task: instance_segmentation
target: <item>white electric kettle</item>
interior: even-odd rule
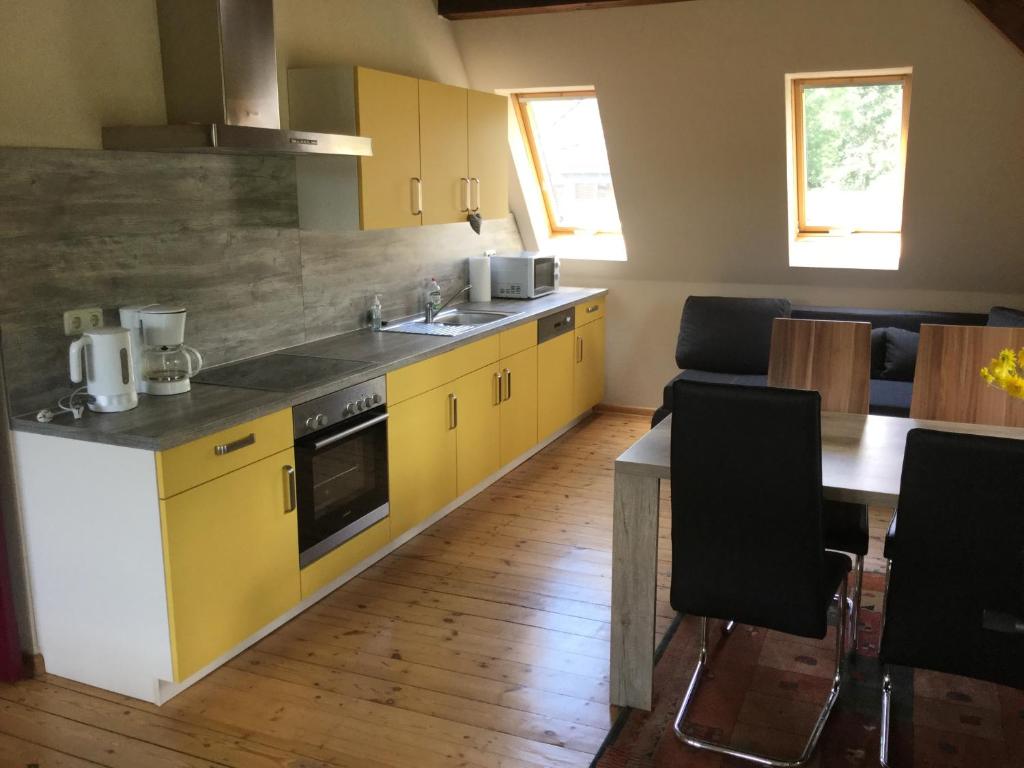
[[[129,331],[123,328],[102,327],[85,331],[82,336],[70,344],[69,355],[70,377],[73,383],[86,382],[89,398],[88,409],[97,412],[119,412],[134,409],[138,403]]]

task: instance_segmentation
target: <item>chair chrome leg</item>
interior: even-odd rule
[[[881,768],[889,768],[890,711],[892,692],[892,686],[891,679],[888,668],[886,666],[882,686],[882,705],[880,735],[880,746],[879,761]]]
[[[731,634],[735,627],[735,621],[728,621],[725,625],[723,625],[722,632],[725,636]]]
[[[862,597],[863,578],[864,570],[864,556],[857,556],[855,565],[856,577],[855,596],[853,600],[851,623],[851,651],[855,656],[857,649],[857,644],[859,633],[859,615]]]
[[[750,752],[746,752],[713,742],[688,735],[682,731],[685,718],[694,697],[707,662],[708,618],[702,617],[700,650],[697,663],[674,723],[675,734],[681,741],[694,748],[722,754],[772,768],[797,768],[807,762],[813,754],[820,736],[840,693],[843,660],[845,656],[846,626],[849,616],[849,608],[847,598],[847,584],[843,580],[837,597],[839,614],[836,631],[835,666],[831,690],[799,758],[792,760],[780,759]]]
[[[892,559],[887,559],[883,590],[883,595],[881,616],[878,640],[878,647],[881,648],[881,642],[885,627],[886,612],[888,592],[891,575],[892,563]]]

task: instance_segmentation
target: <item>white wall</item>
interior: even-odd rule
[[[652,406],[660,400],[660,385],[674,370],[674,341],[682,302],[689,293],[784,296],[796,302],[922,309],[986,310],[996,300],[1024,306],[1024,56],[965,0],[693,0],[679,3],[455,22],[455,34],[473,88],[492,89],[596,85],[629,258],[625,263],[565,262],[565,283],[610,286],[608,402]],[[788,72],[914,67],[902,261],[899,272],[789,268],[788,257],[784,75]]]

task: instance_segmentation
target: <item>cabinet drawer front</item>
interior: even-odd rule
[[[159,498],[168,498],[290,447],[293,439],[290,408],[225,430],[157,454],[156,461]]]
[[[500,333],[499,338],[499,347],[500,357],[505,358],[537,345],[537,324],[535,320],[514,328]]]
[[[605,301],[606,297],[602,295],[576,305],[576,322],[577,326],[581,326],[601,318],[605,317]]]
[[[499,342],[498,335],[493,335],[446,353],[435,356],[387,374],[387,392],[389,404],[395,404],[448,383],[464,375],[497,361],[499,357]]]
[[[160,503],[175,681],[183,680],[231,649],[295,605],[300,595],[298,555],[297,512],[288,512],[286,467],[294,465],[293,451],[288,449]]]
[[[300,571],[301,595],[304,600],[388,544],[390,540],[389,519],[384,519],[359,534]]]

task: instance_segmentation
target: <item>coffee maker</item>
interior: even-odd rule
[[[87,405],[90,410],[96,412],[120,412],[134,409],[138,403],[129,332],[123,328],[100,327],[86,331],[70,345],[69,352],[70,379],[75,383],[84,383],[89,397]]]
[[[186,317],[186,308],[176,306],[154,304],[120,308],[120,324],[130,331],[138,392],[154,395],[171,395],[190,391],[190,378],[202,369],[203,361],[199,352],[183,343]]]

